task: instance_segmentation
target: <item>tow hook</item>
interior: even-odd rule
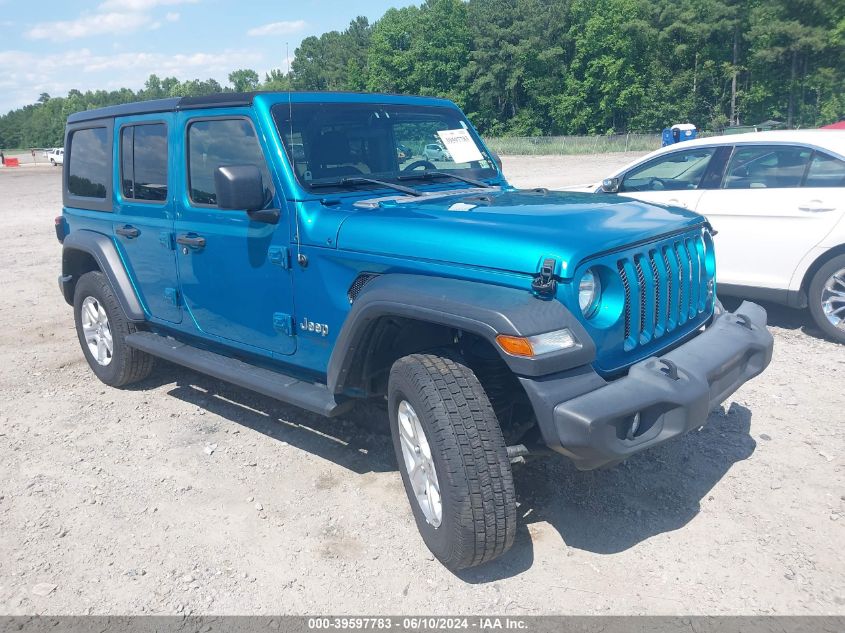
[[[738,320],[738,324],[743,326],[752,331],[751,319],[746,315],[739,312],[736,316]]]
[[[659,361],[664,367],[659,370],[671,379],[675,381],[679,380],[679,371],[677,366],[672,360],[666,359],[659,359]]]
[[[634,440],[637,432],[639,428],[641,419],[641,415],[638,411],[633,417],[631,424],[626,435],[626,440],[630,441]]]

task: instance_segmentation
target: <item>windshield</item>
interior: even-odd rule
[[[277,104],[273,109],[273,115],[299,183],[308,189],[348,191],[350,186],[383,188],[382,184],[367,181],[413,180],[418,174],[421,181],[427,178],[426,172],[452,173],[458,178],[484,179],[497,176],[494,163],[458,109],[436,106],[341,103],[318,103]]]

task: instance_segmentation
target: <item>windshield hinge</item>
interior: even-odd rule
[[[288,336],[294,336],[296,333],[293,317],[286,313],[277,312],[273,314],[273,325],[274,329]]]
[[[556,287],[557,283],[554,277],[557,264],[556,259],[552,258],[548,258],[544,260],[539,272],[532,282],[532,289],[536,294],[544,296],[554,296],[556,292]]]
[[[173,233],[169,231],[161,231],[159,235],[159,240],[162,245],[169,250],[175,250],[175,246],[174,237]]]
[[[284,246],[271,246],[268,251],[268,258],[271,263],[277,265],[286,270],[290,268],[290,252],[288,248]]]

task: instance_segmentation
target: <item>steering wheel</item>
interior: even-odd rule
[[[426,170],[430,169],[435,170],[437,169],[436,165],[431,162],[427,160],[416,160],[402,169],[403,172],[412,171],[422,167]]]
[[[651,190],[658,191],[663,191],[667,189],[666,183],[665,179],[654,177],[649,181],[649,186]]]

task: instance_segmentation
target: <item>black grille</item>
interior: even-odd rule
[[[710,243],[700,232],[666,240],[648,250],[624,254],[616,263],[624,291],[624,307],[625,349],[630,350],[650,342],[697,318],[711,305],[712,299],[708,291],[710,280],[706,267],[706,253]],[[667,307],[661,307],[664,299]]]
[[[645,277],[642,269],[641,262],[642,257],[635,257],[634,260],[636,275],[639,288],[640,302],[640,315],[639,332],[642,333],[644,331],[646,319],[646,288]]]
[[[678,251],[678,245],[672,247],[678,269],[678,296],[679,294],[678,302],[681,309],[684,305],[684,285],[683,281],[684,267],[680,253]],[[680,313],[679,318],[680,320]]]
[[[624,291],[624,321],[625,331],[624,335],[626,340],[630,338],[631,315],[630,286],[626,272],[622,262],[618,262],[618,268]]]
[[[649,253],[649,260],[651,265],[651,269],[654,287],[655,296],[654,305],[654,322],[656,327],[660,327],[661,319],[660,309],[661,291],[660,293],[661,280],[656,260],[658,256],[654,250]]]
[[[349,288],[347,294],[350,304],[354,302],[366,284],[378,276],[378,274],[372,273],[361,273],[353,282]]]
[[[672,319],[672,311],[673,289],[675,285],[675,280],[667,253],[667,246],[662,249],[662,255],[666,272],[667,290],[667,312],[666,314],[667,324],[671,323]]]

